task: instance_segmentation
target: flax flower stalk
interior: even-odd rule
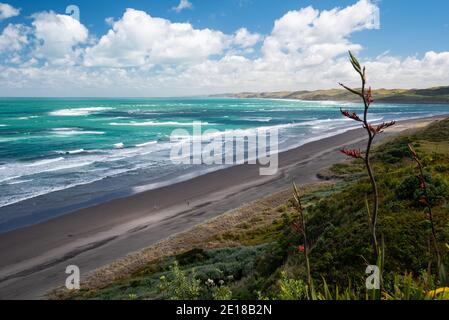
[[[311,270],[310,265],[309,256],[308,256],[310,248],[308,243],[306,227],[306,221],[303,207],[299,191],[295,183],[293,185],[293,190],[294,202],[296,209],[299,214],[299,220],[293,226],[296,231],[301,234],[303,238],[304,244],[298,247],[298,250],[303,253],[306,265],[307,277],[307,283],[309,291],[310,297],[313,297],[314,295],[313,281],[311,275]]]
[[[425,180],[424,173],[424,167],[421,160],[419,156],[411,144],[408,145],[411,154],[413,159],[417,165],[418,174],[418,178],[420,182],[420,188],[422,191],[422,196],[419,201],[427,208],[428,212],[427,218],[430,223],[432,240],[437,260],[438,269],[442,268],[441,267],[441,256],[438,247],[437,239],[434,221],[432,208],[428,194],[428,189],[427,184]]]
[[[352,158],[359,159],[363,159],[369,178],[372,187],[373,197],[372,209],[368,210],[369,220],[369,227],[371,235],[373,249],[376,259],[380,255],[376,231],[379,207],[379,197],[378,188],[374,174],[373,168],[370,159],[373,143],[375,136],[391,126],[395,125],[395,121],[386,122],[376,125],[369,123],[368,116],[369,108],[374,101],[371,88],[367,88],[366,71],[365,67],[362,67],[356,57],[349,51],[350,61],[355,71],[359,74],[361,81],[361,89],[352,89],[340,83],[341,86],[353,94],[356,95],[362,99],[364,108],[363,117],[354,112],[353,113],[341,109],[342,115],[354,121],[361,123],[367,134],[368,139],[364,154],[359,150],[353,150],[343,149],[341,152]]]

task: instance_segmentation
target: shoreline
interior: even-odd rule
[[[302,185],[318,181],[317,173],[330,165],[344,160],[346,157],[335,151],[342,147],[359,143],[366,139],[361,134],[362,129],[356,129],[316,141],[310,142],[294,149],[279,153],[279,173],[274,176],[262,177],[258,175],[259,166],[251,165],[239,165],[216,171],[168,186],[140,193],[83,209],[34,225],[15,230],[0,235],[0,299],[39,298],[50,289],[63,285],[65,280],[65,265],[74,264],[80,267],[83,278],[93,270],[124,257],[129,254],[143,249],[166,238],[255,200],[279,191],[289,186],[293,178]],[[417,120],[407,120],[399,122],[396,128],[377,141],[384,140],[406,130],[424,126],[431,122],[446,117],[439,116]]]
[[[264,100],[285,101],[312,102],[324,102],[339,103],[343,103],[360,104],[360,101],[356,100],[350,100],[320,99],[314,100],[291,98],[287,98],[265,97],[260,97],[254,96],[242,97],[229,95],[229,96],[224,95],[222,96],[210,96],[206,98],[217,98],[240,99],[257,99]],[[402,101],[390,100],[376,100],[376,104],[382,105],[386,104],[411,105],[445,105],[449,106],[449,101],[438,101],[406,100]]]

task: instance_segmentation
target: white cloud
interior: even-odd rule
[[[18,16],[20,13],[20,9],[15,8],[8,4],[4,3],[0,3],[0,20],[2,20],[16,16]]]
[[[172,8],[172,10],[176,11],[178,13],[185,9],[192,9],[193,7],[193,5],[188,1],[190,0],[180,0],[180,4],[179,2],[178,6]]]
[[[237,55],[227,55],[218,60],[207,60],[189,65],[169,66],[157,71],[140,68],[94,68],[82,66],[38,66],[32,61],[19,67],[11,66],[0,66],[0,95],[19,95],[26,94],[34,96],[62,95],[71,96],[162,96],[208,94],[228,92],[293,90],[331,88],[337,87],[337,82],[341,81],[351,85],[358,85],[358,80],[346,56],[342,56],[328,64],[295,70],[287,70],[283,68],[276,68],[260,59],[254,60]],[[384,56],[378,59],[360,60],[367,68],[369,84],[376,88],[421,88],[449,84],[449,52],[435,52],[429,51],[421,57],[410,57],[403,59],[391,56]]]
[[[265,39],[262,50],[266,59],[277,61],[287,61],[297,66],[318,65],[350,50],[359,51],[362,47],[358,44],[354,44],[349,41],[350,35],[355,32],[367,29],[379,28],[378,20],[379,14],[379,9],[374,4],[367,0],[361,0],[355,4],[343,9],[334,8],[333,10],[320,12],[312,7],[308,7],[295,11],[290,11],[276,21],[271,35]]]
[[[103,96],[164,96],[206,94],[245,91],[266,91],[335,88],[338,82],[357,85],[357,79],[347,58],[347,50],[351,49],[363,56],[362,45],[353,41],[352,35],[357,32],[379,28],[378,7],[368,0],[361,0],[351,6],[320,11],[310,7],[287,12],[275,22],[272,31],[267,35],[260,35],[241,28],[231,35],[217,30],[194,28],[190,23],[174,23],[168,20],[151,16],[143,11],[128,9],[119,20],[108,19],[112,28],[95,43],[89,43],[87,29],[69,17],[50,13],[35,15],[33,23],[35,36],[39,41],[29,57],[20,59],[16,56],[10,55],[10,61],[17,64],[0,66],[0,95],[30,94],[34,95]],[[376,58],[360,59],[367,67],[368,79],[372,87],[421,87],[449,84],[449,52],[429,51],[423,55],[401,58],[388,51]],[[32,47],[31,35],[20,38],[24,33],[14,33],[12,27],[9,31],[4,30],[1,36],[8,34],[6,47],[20,48],[26,45]],[[58,61],[67,63],[37,63],[35,56],[45,62]],[[247,50],[254,50],[251,55],[246,55]],[[16,43],[12,39],[23,39]]]
[[[246,48],[251,47],[258,43],[262,38],[260,34],[256,33],[251,33],[245,28],[240,28],[240,29],[236,31],[233,39],[233,43],[243,48]]]
[[[118,67],[141,66],[157,64],[166,64],[202,61],[213,55],[221,54],[225,48],[228,41],[227,37],[221,32],[208,29],[194,29],[190,23],[173,23],[165,19],[152,17],[145,12],[132,9],[127,9],[122,18],[114,23],[112,29],[100,39],[98,43],[86,50],[85,65],[90,66],[103,66]]]
[[[3,31],[0,35],[0,53],[10,51],[20,51],[28,42],[28,36],[29,28],[23,25],[19,24],[9,24]]]
[[[444,85],[449,85],[449,52],[438,52],[430,51],[425,53],[423,57],[408,57],[403,59],[389,55],[380,57],[377,59],[364,61],[369,72],[369,76],[368,80],[376,87],[402,87],[411,88],[415,87],[419,88]]]
[[[34,34],[36,38],[41,44],[37,46],[35,54],[39,58],[44,59],[53,64],[74,63],[74,60],[79,56],[80,52],[77,48],[78,45],[85,43],[88,39],[88,30],[79,21],[68,15],[57,14],[53,12],[42,12],[34,15],[32,24],[34,28]]]

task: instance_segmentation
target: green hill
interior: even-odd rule
[[[379,89],[373,91],[373,95],[376,102],[381,103],[428,103],[449,104],[449,87],[433,87],[435,88],[421,89]],[[220,96],[226,96],[240,98],[260,98],[283,99],[294,99],[310,101],[323,101],[327,100],[338,101],[358,101],[356,96],[342,89],[331,89],[329,90],[301,91],[263,92],[256,93],[250,92],[245,92],[234,94],[226,94]]]

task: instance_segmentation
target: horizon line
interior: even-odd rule
[[[157,99],[180,98],[210,98],[222,96],[223,98],[227,95],[248,94],[246,93],[255,94],[265,93],[298,92],[309,92],[322,91],[339,90],[344,91],[344,89],[337,87],[332,88],[324,89],[317,89],[305,90],[307,89],[291,90],[259,91],[249,91],[229,92],[210,94],[189,95],[187,96],[183,95],[163,96],[43,96],[0,96],[0,99],[7,99],[30,98],[49,98],[60,99],[64,98],[69,99],[82,98],[86,99],[90,98],[105,99],[136,99],[140,98],[147,99]],[[448,87],[449,89],[449,84],[445,85],[441,85],[428,87],[419,88],[415,87],[411,88],[399,88],[401,87],[390,88],[382,87],[377,89],[373,89],[373,91],[384,90],[424,90],[442,88]],[[236,98],[231,96],[230,96],[226,98]]]

